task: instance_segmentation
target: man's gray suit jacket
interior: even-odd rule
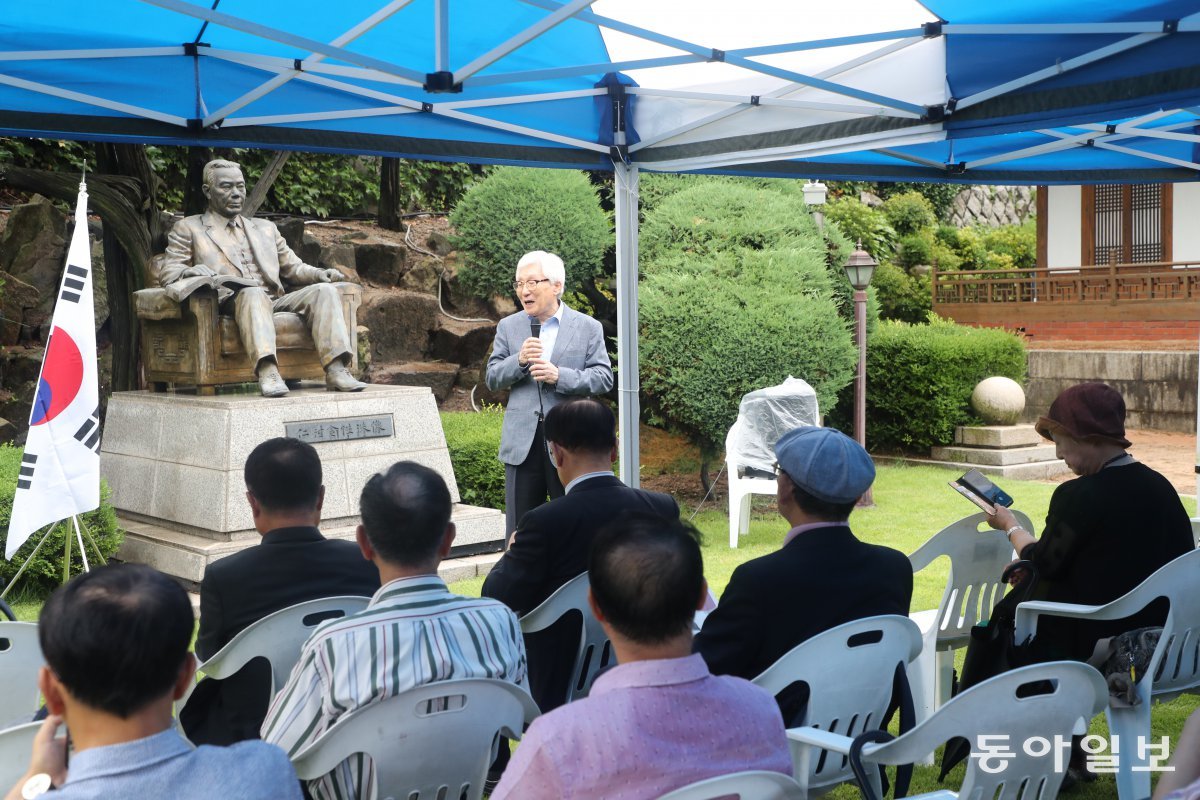
[[[499,457],[500,462],[512,465],[522,464],[528,455],[535,435],[540,410],[546,411],[570,396],[586,396],[606,393],[613,386],[613,376],[600,322],[564,306],[560,327],[550,360],[559,370],[558,382],[552,386],[537,383],[518,362],[518,353],[523,342],[532,335],[530,316],[520,311],[499,321],[486,372],[486,384],[492,390],[511,389],[503,421]],[[542,398],[539,406],[539,390]]]

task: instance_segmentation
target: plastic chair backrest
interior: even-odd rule
[[[291,758],[299,778],[310,781],[326,774],[347,758],[360,752],[372,758],[376,779],[375,798],[479,800],[498,735],[519,740],[526,724],[537,716],[537,706],[525,690],[509,682],[489,679],[468,679],[427,684],[354,711],[336,722],[332,728]]]
[[[959,798],[993,798],[997,800],[1055,798],[1069,762],[1071,735],[1086,733],[1089,720],[1106,707],[1109,693],[1103,677],[1091,666],[1078,662],[1061,661],[1034,665],[1013,670],[976,685],[947,702],[933,716],[899,738],[880,745],[865,745],[862,755],[863,764],[903,764],[915,761],[953,737],[965,737],[973,746]],[[1018,697],[1019,687],[1047,681],[1053,686],[1051,693]],[[987,755],[1002,750],[1004,755]]]
[[[0,786],[11,787],[27,773],[32,757],[34,737],[42,726],[42,722],[32,722],[5,729],[0,731]]]
[[[896,615],[881,615],[853,621],[828,630],[798,645],[753,680],[755,684],[776,695],[796,680],[808,684],[810,697],[803,721],[785,720],[786,727],[809,726],[853,738],[864,731],[879,728],[891,700],[896,669],[911,662],[921,651],[920,629],[910,619]],[[800,784],[810,790],[850,780],[850,765],[844,757],[804,747],[793,747],[795,775]]]
[[[38,674],[44,660],[38,639],[37,624],[25,622],[0,621],[0,686],[4,687],[0,695],[0,726],[28,722],[40,706],[40,692],[37,684]]]
[[[937,644],[940,649],[950,649],[964,646],[969,637],[971,627],[990,618],[994,604],[1003,597],[1006,587],[1000,575],[1014,558],[1013,549],[1004,532],[991,529],[986,523],[986,515],[981,512],[958,520],[937,533],[909,556],[915,574],[936,559],[946,555],[950,560],[948,579],[937,613]],[[1034,526],[1023,512],[1013,511],[1018,523],[1032,534]]]
[[[241,631],[210,659],[199,666],[198,671],[209,677],[221,679],[231,676],[256,657],[266,658],[271,663],[272,679],[272,695],[283,686],[299,658],[303,645],[321,623],[353,614],[365,608],[370,598],[358,596],[336,596],[307,601],[282,609],[264,617]]]
[[[751,770],[711,778],[693,783],[661,796],[658,800],[714,800],[731,797],[741,800],[806,800],[807,794],[793,779],[780,773],[760,770]]]
[[[520,618],[522,633],[532,633],[546,629],[568,614],[577,613],[582,617],[581,634],[573,671],[565,702],[570,702],[579,697],[586,696],[599,670],[615,662],[615,657],[608,638],[599,622],[594,617],[587,602],[589,585],[588,576],[585,572],[564,584],[537,607]]]

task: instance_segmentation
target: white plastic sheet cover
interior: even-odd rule
[[[783,434],[797,427],[820,425],[820,415],[815,391],[806,381],[790,376],[779,385],[753,391],[743,396],[739,408],[738,418],[727,434],[726,445],[726,458],[739,472],[749,468],[771,473],[775,462],[774,445]]]

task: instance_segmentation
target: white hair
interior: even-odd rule
[[[555,254],[540,250],[530,252],[521,257],[517,265],[515,274],[519,275],[522,268],[534,264],[539,265],[542,269],[544,276],[554,283],[560,284],[560,288],[557,294],[561,298],[565,289],[565,269],[562,259]]]

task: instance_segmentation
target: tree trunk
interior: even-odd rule
[[[710,463],[707,457],[702,457],[700,468],[700,482],[706,498],[713,487],[713,484],[710,473]]]
[[[403,210],[400,206],[400,180],[399,159],[392,157],[381,158],[378,223],[382,228],[400,232],[403,228],[401,217]]]
[[[202,192],[203,178],[203,166],[214,157],[210,148],[190,145],[187,149],[187,162],[183,201],[183,214],[188,215],[202,214],[207,209],[207,199]]]
[[[113,345],[112,387],[114,391],[140,389],[139,350],[139,328],[132,297],[133,292],[146,286],[151,255],[161,248],[163,231],[156,199],[155,177],[143,145],[121,144],[96,144],[97,165],[101,173],[132,178],[141,189],[140,196],[128,198],[138,217],[146,246],[132,250],[125,246],[120,233],[105,221],[103,242],[110,312],[110,334]]]
[[[247,217],[254,217],[264,201],[271,187],[282,172],[283,168],[291,154],[291,151],[277,151],[261,174],[247,197],[242,214]]]

